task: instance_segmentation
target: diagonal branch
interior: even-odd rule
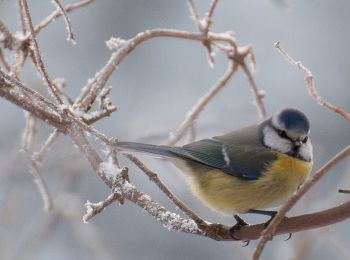
[[[190,218],[194,220],[199,227],[203,226],[206,222],[201,218],[186,205],[171,192],[166,186],[159,178],[157,174],[149,169],[138,159],[134,156],[128,153],[127,157],[140,169],[148,176],[150,180],[154,182],[163,193],[181,210]]]
[[[275,233],[278,226],[281,222],[286,214],[296,203],[302,196],[326,174],[337,164],[348,156],[350,155],[350,145],[349,145],[332,158],[315,173],[312,178],[309,179],[281,208],[266,229],[262,232],[262,236],[257,246],[253,256],[253,260],[258,260],[267,242],[272,238]]]
[[[338,106],[335,105],[331,103],[319,95],[314,83],[314,80],[312,72],[299,61],[296,61],[281,47],[280,42],[276,42],[275,47],[284,58],[291,64],[304,72],[305,72],[307,85],[310,95],[321,105],[325,106],[330,109],[339,114],[349,121],[350,121],[350,114]]]
[[[59,10],[57,10],[45,18],[34,27],[34,31],[36,35],[44,28],[50,24],[53,21],[62,15],[62,12]],[[85,0],[69,5],[65,8],[65,12],[68,13],[74,10],[85,6],[93,2],[95,0]],[[24,39],[25,40],[27,40],[30,36],[31,35],[27,35]]]
[[[189,128],[191,128],[193,123],[198,117],[205,107],[216,95],[227,83],[232,77],[237,70],[240,65],[234,61],[229,62],[227,70],[222,78],[205,93],[197,102],[193,107],[187,114],[185,120],[181,123],[179,127],[174,134],[169,140],[164,143],[167,145],[173,145],[179,141],[185,134]]]
[[[65,9],[62,4],[61,4],[59,0],[53,0],[53,1],[56,5],[58,9],[62,15],[66,24],[66,27],[68,32],[68,36],[67,40],[71,41],[74,45],[75,41],[75,37],[71,23],[71,21]]]
[[[230,46],[229,52],[234,52],[237,48],[235,40],[229,33],[210,33],[206,36],[201,33],[195,33],[171,29],[166,29],[161,28],[144,31],[138,34],[134,37],[128,40],[122,40],[116,41],[113,37],[107,44],[113,41],[119,43],[112,46],[115,50],[106,64],[93,78],[89,79],[87,85],[82,88],[83,90],[81,94],[75,102],[75,108],[81,108],[84,112],[89,110],[97,95],[103,88],[109,78],[121,62],[137,47],[142,43],[153,38],[166,37],[176,38],[190,40],[199,41],[201,42],[207,39],[210,41],[225,42]]]
[[[53,206],[51,194],[50,193],[46,182],[42,175],[41,168],[41,163],[33,158],[33,152],[34,140],[37,130],[36,120],[34,116],[27,112],[25,113],[26,119],[26,125],[24,130],[23,137],[22,146],[30,166],[30,172],[33,176],[35,184],[36,184],[44,203],[44,210],[46,211],[51,210]]]
[[[2,35],[1,39],[0,37],[0,42],[2,42],[4,46],[4,48],[8,48],[8,49],[12,50],[13,45],[15,41],[15,39],[11,32],[10,31],[4,23],[0,20],[0,32]]]
[[[51,91],[57,102],[61,105],[65,104],[64,103],[59,94],[55,86],[51,81],[47,72],[41,56],[39,46],[37,42],[31,17],[31,16],[27,2],[27,0],[21,0],[21,1],[23,8],[23,16],[26,22],[30,32],[30,37],[33,45],[34,55],[34,59],[36,66],[38,70],[41,74],[45,82]]]
[[[267,115],[264,103],[265,92],[263,90],[259,90],[252,75],[252,74],[248,68],[248,67],[244,61],[240,64],[243,70],[247,77],[251,87],[256,100],[256,105],[257,105],[260,116],[262,119],[266,118]]]

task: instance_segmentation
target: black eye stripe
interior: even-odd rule
[[[306,137],[301,141],[304,143],[306,143],[308,140],[308,136],[304,136]]]
[[[280,137],[291,141],[292,143],[293,141],[293,139],[288,136],[285,130],[282,130],[277,128],[273,126],[272,127]]]
[[[286,131],[282,130],[280,130],[279,129],[278,134],[281,138],[287,139],[291,141],[294,141],[287,135]]]

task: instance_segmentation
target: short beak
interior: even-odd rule
[[[302,144],[302,141],[298,140],[294,141],[293,140],[293,145],[294,149],[295,149],[299,148]]]

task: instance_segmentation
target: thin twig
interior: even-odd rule
[[[52,83],[56,86],[57,92],[61,97],[62,100],[70,106],[73,105],[74,101],[65,93],[64,89],[65,83],[65,79],[63,78],[56,78],[54,79],[53,79]]]
[[[44,206],[45,211],[51,210],[53,206],[51,194],[50,193],[46,182],[42,175],[40,167],[40,162],[34,160],[32,155],[33,151],[34,140],[37,130],[36,121],[33,115],[27,112],[26,113],[26,126],[23,135],[23,142],[22,146],[30,165],[30,171],[34,178],[35,183],[43,200]]]
[[[13,45],[15,41],[15,39],[10,31],[4,23],[0,20],[0,31],[2,34],[2,36],[0,42],[2,42],[4,46],[4,48],[8,48],[8,49],[12,50]]]
[[[283,205],[266,229],[262,232],[260,240],[253,255],[252,260],[259,260],[260,256],[263,251],[266,244],[273,236],[278,226],[281,222],[286,214],[296,203],[302,196],[326,174],[337,164],[348,156],[350,155],[350,144],[331,159],[316,172],[295,194]]]
[[[82,92],[75,102],[75,107],[80,108],[84,111],[88,111],[98,94],[105,85],[110,76],[122,61],[138,46],[142,43],[153,38],[164,37],[168,37],[198,41],[202,42],[207,39],[209,41],[224,42],[230,46],[229,52],[235,52],[237,45],[233,36],[228,33],[210,33],[206,36],[201,33],[195,33],[171,29],[166,29],[160,28],[145,31],[138,34],[130,40],[124,41],[116,41],[121,43],[113,48],[117,50],[115,50],[106,64],[93,78],[89,79],[87,85],[82,88]],[[108,42],[111,42],[115,39],[113,38]]]
[[[212,1],[210,5],[209,10],[205,19],[206,21],[204,29],[203,27],[203,31],[206,35],[208,33],[212,24],[212,19],[214,12],[215,9],[217,5],[218,1],[219,0],[212,0]]]
[[[64,18],[66,25],[67,30],[68,32],[68,36],[67,40],[73,42],[71,43],[75,44],[75,37],[72,26],[71,21],[65,9],[62,5],[59,0],[53,0],[53,1],[56,5],[59,10]]]
[[[206,19],[201,20],[199,15],[198,12],[195,0],[189,0],[187,1],[188,3],[189,9],[195,23],[196,27],[198,31],[202,32],[205,37],[206,38],[209,32],[210,27],[212,24],[212,17],[214,13],[215,8],[218,2],[218,0],[212,0],[211,4],[210,5],[209,10],[205,18]],[[206,39],[205,40],[202,42],[205,47],[207,50],[208,63],[212,68],[215,62],[212,50],[211,43],[211,42]]]
[[[104,209],[117,200],[119,200],[120,195],[116,193],[112,193],[104,200],[97,203],[92,203],[89,201],[86,202],[84,206],[85,206],[87,211],[85,215],[83,217],[83,221],[84,223],[88,223],[88,221],[96,215],[102,212]]]
[[[111,106],[106,109],[98,111],[95,113],[91,113],[84,115],[83,114],[83,119],[85,123],[89,125],[94,123],[105,117],[111,116],[110,115],[114,112],[118,110],[117,109],[115,106]]]
[[[23,35],[25,35],[27,31],[25,19],[23,13],[24,15],[25,9],[24,11],[24,7],[22,3],[22,0],[18,0],[20,18],[21,23],[21,27]]]
[[[197,132],[196,129],[196,120],[194,120],[189,128],[189,134],[188,143],[194,142],[196,139]]]
[[[179,215],[172,213],[152,199],[147,195],[139,190],[128,182],[127,181],[122,185],[115,187],[116,183],[111,178],[107,177],[107,173],[101,170],[100,166],[103,162],[96,150],[92,147],[79,127],[73,124],[68,127],[68,133],[71,138],[88,160],[91,166],[103,181],[112,189],[118,188],[125,199],[127,199],[142,208],[168,228],[184,232],[195,234],[205,234],[197,226],[193,220],[189,219],[182,219]]]
[[[341,193],[350,194],[350,190],[339,189],[338,192]]]
[[[243,70],[247,77],[251,87],[256,100],[256,104],[258,108],[259,114],[262,119],[266,118],[267,115],[264,103],[264,99],[265,95],[264,91],[258,89],[255,82],[253,77],[245,62],[243,60],[242,64],[240,64]]]
[[[299,61],[296,61],[281,47],[280,42],[276,42],[275,47],[284,58],[291,64],[304,72],[305,72],[306,76],[307,87],[308,87],[310,95],[321,105],[325,106],[330,109],[339,114],[349,121],[350,121],[350,114],[344,110],[342,108],[331,103],[319,95],[314,83],[314,80],[312,72]]]
[[[34,102],[27,97],[22,94],[18,93],[11,89],[2,88],[2,84],[0,81],[0,96],[11,102],[21,108],[33,114],[37,117],[49,124],[60,130],[60,131],[64,133],[66,128],[65,127],[65,123],[62,118],[55,114],[51,112],[49,108],[40,104]]]
[[[0,77],[7,81],[14,86],[18,87],[19,88],[27,94],[29,94],[32,98],[36,98],[36,99],[44,104],[54,111],[58,113],[60,111],[59,110],[58,106],[57,106],[47,99],[38,92],[28,87],[15,78],[6,73],[0,68]]]
[[[198,13],[198,11],[197,9],[195,0],[187,0],[188,6],[192,17],[195,23],[195,25],[198,31],[201,31],[200,21],[200,17]]]
[[[14,75],[15,79],[19,80],[19,77],[22,71],[29,52],[24,50],[23,51],[22,45],[17,48],[13,56],[13,63],[12,61],[10,72],[12,72]]]
[[[36,35],[37,34],[44,28],[57,18],[61,16],[63,14],[59,11],[61,10],[55,10],[54,12],[45,18],[34,27],[34,31]],[[65,8],[65,12],[67,13],[79,8],[83,7],[93,2],[95,0],[85,0],[69,5]],[[25,39],[29,38],[30,36],[29,34]]]
[[[144,164],[138,159],[134,156],[128,153],[127,157],[140,169],[148,176],[150,180],[154,182],[163,193],[181,210],[189,217],[194,220],[199,227],[204,225],[204,220],[202,219],[186,205],[171,192],[162,181],[161,181],[156,173],[152,171]]]
[[[52,146],[59,135],[59,133],[57,129],[54,129],[53,131],[48,137],[39,151],[33,154],[33,159],[41,163],[42,162],[44,157],[49,151]]]
[[[30,36],[33,46],[34,57],[35,63],[37,68],[41,74],[45,82],[51,91],[57,102],[61,105],[65,104],[57,92],[57,90],[55,86],[51,81],[47,72],[41,56],[39,46],[37,42],[31,17],[31,16],[27,2],[27,0],[21,0],[24,12],[22,12],[30,32]]]
[[[164,143],[167,145],[173,145],[179,141],[185,134],[187,130],[191,127],[192,123],[196,120],[205,107],[211,100],[227,83],[232,77],[239,67],[238,63],[232,61],[228,63],[228,68],[223,77],[204,94],[187,114],[185,119],[180,125],[176,132],[171,136],[169,140]]]
[[[11,66],[10,65],[6,59],[2,50],[2,48],[0,48],[0,60],[4,65],[7,71],[10,71],[11,70]]]

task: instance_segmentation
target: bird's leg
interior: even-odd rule
[[[260,210],[259,210],[252,209],[247,212],[249,213],[258,214],[270,216],[270,218],[264,225],[265,229],[268,226],[276,215],[277,213],[277,211]]]
[[[259,214],[266,215],[271,217],[264,225],[265,230],[266,229],[278,212],[276,211],[260,210],[256,210],[252,209],[248,211],[248,213]],[[291,238],[292,234],[293,233],[289,233],[289,235],[287,239],[285,241],[289,240]],[[285,219],[287,219],[286,215],[284,218]]]
[[[235,214],[234,217],[236,221],[236,224],[232,227],[230,229],[230,233],[233,239],[236,240],[241,240],[237,238],[234,235],[235,231],[236,231],[243,227],[244,226],[248,225],[248,223],[247,223],[240,217],[238,216],[240,215]],[[244,246],[244,247],[248,245],[249,244],[249,240],[247,240],[245,245]]]

